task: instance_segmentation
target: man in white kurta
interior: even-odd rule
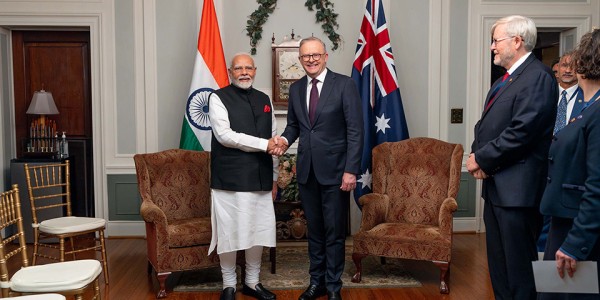
[[[275,295],[264,288],[259,282],[259,276],[263,247],[276,247],[276,231],[273,201],[276,190],[278,159],[268,154],[278,154],[275,140],[271,139],[276,133],[276,121],[272,108],[272,104],[265,94],[251,87],[256,71],[252,57],[246,54],[237,54],[232,60],[229,72],[233,84],[210,95],[209,102],[209,115],[213,132],[211,169],[212,221],[212,238],[209,253],[216,249],[219,255],[223,277],[223,289],[221,300],[235,299],[235,290],[237,282],[235,270],[236,254],[237,250],[245,250],[246,270],[242,293],[258,299],[275,299]],[[267,129],[269,116],[271,127]]]

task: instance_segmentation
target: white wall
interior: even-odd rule
[[[20,1],[0,0],[0,28],[86,27],[90,30],[91,43],[94,168],[94,181],[97,216],[108,215],[106,177],[112,174],[135,174],[132,156],[136,153],[151,152],[178,147],[182,120],[192,72],[202,0],[38,0]],[[561,1],[528,1],[524,2],[481,0],[384,0],[401,93],[411,136],[431,136],[462,143],[468,150],[472,137],[472,128],[478,117],[483,96],[489,83],[482,74],[489,73],[488,22],[505,15],[519,13],[531,16],[548,26],[554,21],[568,27],[590,28],[598,24],[599,0]],[[296,34],[306,37],[313,34],[330,43],[314,20],[314,12],[308,12],[300,0],[279,0],[277,8],[263,28],[263,38],[258,45],[255,60],[259,67],[255,87],[271,94],[271,35],[275,33],[277,43],[293,29]],[[344,40],[340,50],[330,51],[329,68],[344,74],[350,74],[361,17],[364,12],[366,0],[333,0],[340,26],[337,30]],[[249,40],[245,33],[245,21],[258,6],[255,0],[215,0],[226,59],[238,51],[250,51]],[[0,132],[11,132],[12,97],[10,67],[2,66],[0,80],[2,116]],[[449,126],[448,117],[450,107],[464,107],[465,124]],[[4,135],[3,153],[14,153],[15,138]],[[4,155],[0,168],[4,174],[9,167],[8,156]],[[577,17],[579,21],[572,22],[566,17]]]

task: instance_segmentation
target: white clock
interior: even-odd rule
[[[292,83],[305,76],[305,72],[299,59],[299,45],[300,39],[287,40],[282,43],[277,45],[273,44],[272,49],[273,58],[272,62],[273,78],[273,104],[280,107],[287,106],[289,95],[289,88]]]
[[[291,51],[283,51],[279,57],[279,74],[281,77],[281,79],[299,79],[306,74],[298,57],[299,52]]]

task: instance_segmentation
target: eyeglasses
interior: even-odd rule
[[[325,55],[326,53],[321,54],[317,53],[316,54],[312,54],[300,55],[299,58],[303,60],[301,61],[308,62],[311,58],[315,61],[316,61],[320,60],[321,56]]]
[[[250,66],[236,66],[232,68],[233,72],[240,72],[244,71],[249,72],[253,71],[257,68],[256,67]]]
[[[509,36],[511,37],[507,37],[498,39],[492,39],[492,40],[491,44],[493,45],[497,45],[499,42],[509,39],[516,37],[517,36]]]

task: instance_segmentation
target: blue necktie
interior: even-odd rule
[[[314,121],[316,109],[319,99],[319,95],[318,91],[317,84],[320,81],[314,77],[311,82],[312,85],[310,93],[309,102],[309,119],[311,123],[311,125],[314,124]]]
[[[567,93],[565,89],[561,92],[562,96],[557,108],[557,112],[554,130],[554,135],[556,135],[561,129],[565,127],[566,123],[567,102],[567,96],[566,98]]]

